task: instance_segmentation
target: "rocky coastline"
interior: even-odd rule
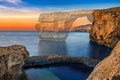
[[[92,69],[96,66],[95,65],[100,61],[92,59],[91,58],[79,57],[62,56],[57,55],[41,56],[37,56],[29,57],[29,53],[23,45],[11,45],[13,46],[1,47],[0,48],[0,60],[1,58],[0,62],[1,66],[0,64],[0,80],[9,80],[7,79],[12,80],[28,80],[28,76],[27,78],[25,71],[24,73],[23,69],[34,68],[39,67],[39,68],[46,65],[63,64],[76,64],[80,66],[85,68],[86,69]],[[24,79],[23,77],[24,75]]]
[[[87,79],[88,80],[120,80],[120,41],[120,7],[115,7],[117,8],[113,8],[102,10],[97,10],[93,11],[92,15],[94,16],[94,20],[93,23],[92,28],[90,31],[90,37],[91,41],[96,42],[101,45],[104,45],[108,47],[113,48],[113,50],[110,55],[100,62],[97,60],[92,59],[90,58],[80,57],[62,56],[57,55],[41,56],[37,56],[29,57],[29,53],[26,48],[22,45],[16,45],[4,47],[0,47],[0,80],[29,80],[27,76],[25,76],[26,74],[23,70],[25,68],[33,68],[37,66],[40,67],[46,65],[61,64],[66,63],[70,63],[82,65],[85,67],[83,68],[94,68],[94,69]],[[24,77],[22,77],[23,75],[24,75]]]
[[[94,10],[92,14],[94,18],[93,24],[90,31],[90,39],[95,42],[96,42],[101,45],[104,45],[111,48],[114,48],[116,44],[120,39],[120,7],[116,7],[114,8],[99,10]]]
[[[120,61],[120,14],[119,16],[120,12],[120,7],[115,7],[117,8],[113,8],[101,10],[97,10],[93,11],[92,15],[94,16],[94,20],[93,25],[90,31],[90,37],[91,41],[96,42],[101,45],[107,46],[108,47],[113,48],[113,49],[109,56],[107,57],[99,63],[96,66],[92,72],[89,76],[87,80],[120,80],[120,63],[119,65]]]
[[[106,58],[102,61],[101,60],[100,64],[98,60],[90,59],[92,58],[78,57],[62,56],[57,55],[41,56],[37,56],[29,57],[29,53],[24,46],[20,45],[16,45],[5,47],[0,47],[0,54],[1,63],[0,68],[1,71],[0,76],[0,80],[13,80],[14,77],[14,80],[29,80],[28,79],[28,78],[23,70],[24,69],[40,67],[48,65],[61,64],[65,64],[69,63],[81,65],[78,67],[84,67],[86,69],[93,69],[95,66],[95,68],[87,80],[102,80],[106,79],[113,80],[119,80],[120,65],[118,64],[119,62],[119,56],[120,42],[118,42],[116,46],[113,50],[110,56]],[[24,75],[24,79],[23,78]]]
[[[120,41],[119,41],[111,53],[110,56],[109,56],[96,65],[96,66],[92,72],[89,76],[87,80],[120,80],[120,63],[119,65],[120,61]]]

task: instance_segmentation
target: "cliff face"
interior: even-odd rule
[[[61,30],[65,31],[68,30],[66,31],[72,30],[72,29],[81,25],[91,24],[93,19],[91,13],[93,11],[73,11],[69,12],[58,12],[48,13],[40,14],[39,21],[37,25],[36,26],[37,30],[43,31],[41,30],[53,31],[58,30],[56,31]]]
[[[106,58],[98,64],[97,64],[95,68],[88,78],[87,80],[120,80],[120,41],[119,41],[116,46],[111,53],[111,55]]]
[[[106,45],[105,46],[113,48],[120,38],[120,7],[116,7],[118,8],[113,8],[102,10],[97,10],[93,11],[92,16],[93,14],[94,20],[92,28],[91,26],[90,35],[90,39],[93,41],[98,43],[102,45]]]
[[[1,47],[0,48],[0,80],[22,80],[17,78],[19,78],[23,75],[26,74],[22,71],[22,67],[24,63],[24,60],[28,58],[29,55],[28,52],[24,46],[20,45],[13,45],[15,46]]]

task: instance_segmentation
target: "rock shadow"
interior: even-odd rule
[[[106,57],[109,56],[109,55],[112,50],[112,49],[98,44],[94,42],[90,41],[89,44],[89,51],[90,49],[89,53],[89,57],[100,60],[102,60]]]

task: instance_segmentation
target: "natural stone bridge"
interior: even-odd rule
[[[67,38],[68,34],[68,31],[73,31],[73,29],[77,27],[81,27],[82,28],[82,31],[89,31],[90,29],[90,28],[82,27],[81,26],[81,25],[92,24],[92,22],[93,18],[91,14],[89,14],[93,11],[84,11],[84,15],[82,11],[76,11],[78,12],[72,11],[74,12],[60,12],[46,13],[40,14],[38,22],[36,25],[36,28],[38,32],[41,39],[48,40],[63,41]]]
[[[100,61],[96,60],[92,59],[92,58],[78,57],[65,56],[55,55],[50,55],[48,56],[34,56],[27,59],[25,63],[24,68],[37,67],[41,67],[47,65],[62,64],[66,63],[67,64],[76,64],[82,67],[83,66],[85,68],[91,68],[95,67],[95,65]]]

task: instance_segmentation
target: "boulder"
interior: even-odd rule
[[[28,58],[29,54],[25,47],[21,45],[15,45],[11,46],[5,47],[0,47],[0,80],[21,80],[17,78],[20,78],[20,74],[21,76],[23,72],[22,71],[22,67],[24,63],[24,59],[25,60]]]
[[[94,21],[90,31],[90,39],[95,42],[96,42],[101,45],[104,45],[108,47],[113,48],[120,39],[120,7],[116,7],[114,8],[99,10],[94,10],[92,14],[94,18]]]
[[[120,80],[120,41],[119,41],[116,46],[111,53],[111,55],[106,58],[96,65],[96,66],[92,72],[89,76],[87,80]]]

